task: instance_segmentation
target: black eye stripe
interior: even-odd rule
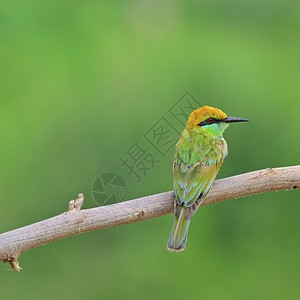
[[[211,117],[205,120],[206,121],[201,122],[197,125],[202,126],[210,125],[214,123],[220,123],[221,121]]]

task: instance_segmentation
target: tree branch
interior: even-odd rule
[[[14,230],[0,234],[0,261],[9,262],[12,268],[17,271],[21,269],[18,262],[19,255],[23,252],[60,239],[85,232],[116,226],[149,219],[172,213],[174,194],[172,191],[162,193],[102,207],[80,210],[83,200],[83,195],[79,194],[78,199],[70,201],[68,211],[60,215]],[[271,191],[297,189],[300,185],[300,165],[296,166],[279,168],[269,168],[222,179],[215,181],[203,205],[206,205],[226,200],[238,198]]]

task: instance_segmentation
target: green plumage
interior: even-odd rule
[[[175,218],[167,247],[171,251],[181,251],[185,249],[190,222],[192,217],[203,202],[208,193],[227,154],[227,144],[222,136],[229,123],[236,122],[247,122],[250,120],[234,117],[229,117],[219,109],[207,106],[203,106],[191,113],[184,129],[176,145],[176,151],[173,166],[173,184],[175,196],[174,207],[174,212]]]
[[[192,217],[205,198],[210,189],[215,178],[224,159],[227,154],[227,145],[225,140],[219,135],[215,136],[210,130],[200,130],[197,128],[193,130],[185,129],[182,133],[180,138],[176,146],[176,150],[173,167],[173,183],[176,200],[174,205],[175,219],[168,243],[168,249],[172,251],[182,251],[185,247],[189,225]],[[221,131],[224,131],[226,127],[222,125]]]

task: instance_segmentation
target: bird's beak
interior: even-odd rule
[[[226,117],[226,118],[222,120],[222,121],[226,123],[241,122],[251,122],[247,119],[236,117]]]

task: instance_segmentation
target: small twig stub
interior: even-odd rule
[[[84,201],[84,196],[81,192],[79,195],[78,193],[78,198],[74,200],[71,200],[69,203],[69,207],[68,211],[78,211],[80,210],[82,205]]]

